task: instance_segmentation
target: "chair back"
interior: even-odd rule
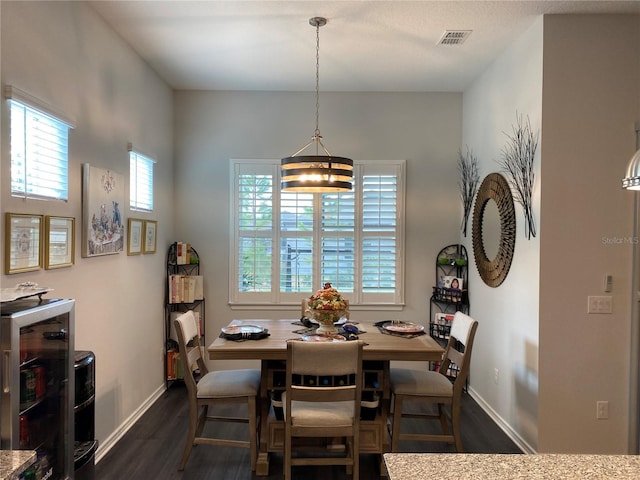
[[[209,372],[202,355],[202,348],[200,340],[197,322],[193,312],[190,310],[176,317],[174,323],[178,339],[179,352],[182,365],[184,379],[189,395],[197,395],[196,379],[194,375],[194,371],[199,371],[200,378]]]
[[[462,390],[463,387],[469,374],[470,364],[473,343],[478,324],[478,322],[469,316],[459,311],[456,312],[452,323],[450,335],[448,343],[446,347],[442,364],[439,371],[445,375],[451,362],[458,366],[459,370],[454,383],[454,390]]]
[[[331,342],[307,342],[294,340],[287,343],[287,411],[291,411],[289,403],[293,400],[316,402],[354,401],[355,409],[355,417],[359,418],[359,408],[362,384],[362,353],[363,343],[359,341]]]

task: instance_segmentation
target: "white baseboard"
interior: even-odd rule
[[[476,391],[469,387],[468,391],[470,395],[478,404],[504,432],[524,453],[532,454],[536,453],[535,449],[527,442],[501,417],[497,413]]]
[[[96,452],[95,461],[97,464],[108,452],[127,432],[141,417],[166,390],[166,386],[163,384],[145,400],[136,411],[133,412],[120,426],[117,430],[116,430],[108,437],[104,441],[100,443]]]

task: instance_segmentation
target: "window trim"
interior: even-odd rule
[[[55,108],[43,101],[27,93],[12,85],[4,85],[4,96],[6,100],[14,100],[23,103],[40,112],[48,116],[53,117],[58,121],[66,125],[70,129],[76,129],[76,123],[74,119],[68,115]]]
[[[244,165],[252,165],[256,167],[252,173],[270,175],[273,182],[272,208],[274,213],[272,223],[274,231],[280,231],[280,197],[279,193],[280,177],[280,161],[275,159],[230,159],[230,245],[229,266],[230,270],[229,293],[229,306],[234,309],[256,310],[260,309],[273,310],[285,308],[300,309],[300,299],[306,296],[306,292],[280,293],[276,287],[267,292],[255,292],[241,295],[237,288],[238,276],[237,267],[239,259],[238,238],[239,228],[236,213],[239,209],[238,178]],[[395,169],[396,177],[396,269],[395,273],[396,285],[394,293],[389,294],[393,301],[379,301],[380,294],[363,293],[360,275],[355,279],[354,292],[344,294],[350,301],[350,309],[355,310],[373,307],[379,310],[401,310],[405,303],[405,228],[406,204],[405,200],[406,190],[406,160],[362,160],[354,162],[354,181],[361,183],[363,175],[388,175],[390,167]],[[362,189],[357,189],[354,235],[354,243],[362,250]],[[279,237],[270,231],[263,236],[272,239],[272,252],[280,252],[276,241]],[[314,229],[312,235],[316,244],[321,232]],[[320,194],[314,194],[314,206],[320,203]],[[275,267],[279,271],[279,259],[273,259]],[[358,258],[355,267],[359,272]]]

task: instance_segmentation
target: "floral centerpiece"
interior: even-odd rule
[[[348,313],[348,303],[340,293],[328,283],[325,283],[323,288],[310,296],[307,302],[308,308],[305,313],[311,318],[315,319],[320,325],[316,332],[320,334],[334,333],[338,331],[333,324]]]

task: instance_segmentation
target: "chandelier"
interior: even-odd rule
[[[324,17],[313,17],[308,20],[310,25],[316,27],[316,126],[314,134],[309,142],[289,157],[281,159],[281,191],[318,193],[327,192],[347,192],[352,190],[353,170],[353,160],[344,157],[332,156],[323,143],[319,128],[319,28],[328,22]],[[315,147],[315,155],[299,155],[309,147]]]

